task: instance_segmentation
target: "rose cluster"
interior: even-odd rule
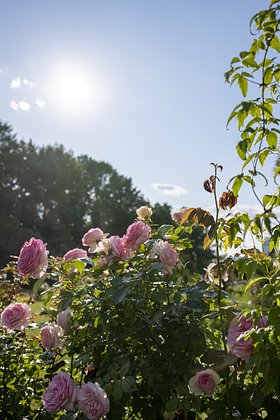
[[[107,238],[108,234],[106,234],[99,228],[92,228],[83,235],[82,244],[88,248],[89,253],[101,253],[108,257],[109,252],[113,257],[124,259],[132,257],[142,244],[146,242],[151,236],[151,227],[146,223],[150,221],[152,211],[148,206],[143,206],[136,210],[138,219],[128,227],[126,233],[121,237],[116,235]],[[25,276],[31,276],[35,278],[41,278],[46,272],[48,265],[46,246],[40,239],[31,238],[29,241],[25,242],[20,252],[17,265],[19,274]],[[154,244],[152,254],[158,256],[163,266],[163,274],[171,274],[175,266],[179,257],[177,253],[167,241],[157,240]],[[74,248],[65,253],[63,257],[64,261],[75,260],[88,257],[87,251],[80,248]],[[103,256],[100,260],[101,265],[110,261]],[[70,269],[75,272],[76,268],[74,266]]]
[[[66,372],[61,372],[53,377],[43,396],[43,404],[47,412],[51,414],[56,413],[62,409],[65,409],[69,411],[73,411],[77,409],[81,410],[89,420],[98,420],[104,417],[109,410],[109,401],[105,392],[98,383],[94,383],[90,382],[83,384],[79,387],[75,385],[73,380]]]

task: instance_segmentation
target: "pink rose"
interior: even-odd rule
[[[62,343],[61,338],[63,334],[63,332],[62,328],[58,325],[52,324],[48,324],[41,329],[41,343],[43,347],[44,348],[49,351],[50,350],[54,350],[60,347],[62,347]]]
[[[86,233],[84,235],[82,239],[82,244],[85,246],[89,246],[89,252],[93,253],[96,250],[97,244],[100,240],[101,242],[104,237],[104,234],[102,230],[99,228],[92,228]]]
[[[189,385],[191,392],[192,392],[196,395],[200,395],[201,393],[205,393],[206,396],[209,397],[213,395],[218,384],[220,380],[220,377],[217,372],[211,369],[205,369],[207,370],[197,372],[189,381]]]
[[[21,249],[17,265],[18,270],[20,275],[24,276],[29,275],[35,278],[41,278],[45,273],[47,269],[48,265],[46,246],[40,239],[36,239],[32,237],[30,241],[26,241]]]
[[[111,236],[109,239],[110,245],[112,252],[113,255],[119,258],[124,259],[125,259],[126,255],[126,251],[124,239],[119,237],[120,236]]]
[[[109,401],[105,392],[98,383],[89,382],[82,385],[80,389],[78,390],[77,401],[79,409],[86,415],[89,420],[98,420],[104,417],[109,410]]]
[[[247,359],[253,352],[253,342],[251,337],[245,340],[245,338],[239,338],[242,333],[248,332],[252,330],[254,325],[253,324],[253,318],[249,317],[247,320],[243,315],[238,321],[238,315],[232,319],[232,320],[228,330],[228,336],[227,340],[231,353],[238,357],[243,359]],[[267,322],[267,317],[264,316],[259,319],[258,326],[260,328],[265,327]]]
[[[70,307],[69,307],[63,311],[60,311],[57,316],[57,324],[65,331],[69,328],[71,321],[72,312]]]
[[[126,233],[123,238],[125,243],[125,248],[126,248],[128,252],[134,252],[138,250],[139,246],[143,243],[149,238],[151,233],[151,229],[148,225],[141,221],[137,221],[130,225],[127,230]]]
[[[163,273],[166,274],[172,274],[172,270],[176,265],[177,261],[179,257],[177,253],[174,249],[167,241],[159,240],[154,243],[154,244],[152,252],[158,255],[162,264],[163,264]]]
[[[75,406],[75,402],[77,394],[77,389],[72,379],[66,372],[61,372],[53,377],[49,385],[44,394],[43,399],[43,404],[46,410],[51,414],[55,413],[64,408],[70,411],[74,410]]]
[[[87,258],[88,256],[86,251],[82,249],[76,248],[71,250],[70,250],[63,256],[63,260],[66,260],[64,261],[71,259]]]
[[[21,331],[28,323],[30,319],[30,308],[27,304],[23,303],[14,303],[16,304],[11,304],[6,307],[1,314],[1,321],[2,325],[3,325],[9,329],[14,330]]]

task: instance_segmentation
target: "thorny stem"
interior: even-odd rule
[[[217,262],[218,270],[218,282],[219,280],[218,289],[218,302],[219,314],[221,325],[222,338],[224,347],[224,349],[227,353],[227,348],[225,334],[224,323],[224,319],[221,308],[222,290],[222,281],[221,264],[219,248],[219,245],[218,232],[216,228],[215,237],[215,245]],[[219,208],[217,196],[216,187],[215,187],[213,191],[214,195],[215,205],[216,210],[215,221],[216,226],[218,226],[219,214]],[[215,165],[215,179],[217,179],[217,175],[218,165]]]
[[[218,301],[219,315],[221,327],[222,338],[224,349],[226,354],[228,353],[226,341],[225,329],[224,324],[224,317],[222,311],[221,305],[222,293],[222,283],[221,262],[219,248],[218,230],[216,228],[215,237],[215,242],[216,254],[218,269],[218,282],[219,280],[218,289]],[[219,213],[219,206],[217,196],[216,185],[213,191],[215,203],[216,212],[215,219],[215,223],[218,227]],[[229,409],[232,411],[232,407],[230,395],[229,382],[229,375],[227,370],[226,373],[225,381],[226,385],[227,395]],[[214,165],[215,169],[215,180],[217,180],[217,176],[218,164]]]

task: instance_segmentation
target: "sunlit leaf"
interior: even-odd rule
[[[275,34],[270,44],[271,48],[275,49],[276,51],[280,53],[280,41],[278,36],[276,35]]]
[[[238,84],[240,89],[243,96],[246,97],[248,89],[248,80],[241,74],[238,79]]]

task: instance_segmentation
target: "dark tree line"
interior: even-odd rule
[[[66,151],[62,145],[40,147],[29,141],[18,140],[9,125],[0,121],[0,195],[1,199],[0,212],[0,265],[4,266],[10,259],[10,255],[17,255],[22,244],[32,236],[39,238],[46,242],[52,255],[62,255],[71,248],[80,247],[83,234],[91,227],[98,227],[112,235],[123,235],[128,225],[134,221],[137,207],[149,204],[138,189],[133,186],[131,178],[127,178],[121,175],[108,163],[97,161],[86,155],[75,157],[71,151]],[[158,225],[171,223],[170,213],[171,209],[169,205],[157,203],[153,208],[153,222]],[[201,258],[200,245],[196,242],[201,233],[194,240],[196,251]],[[204,253],[203,258],[209,260],[209,256]],[[195,263],[192,255],[191,262]]]

